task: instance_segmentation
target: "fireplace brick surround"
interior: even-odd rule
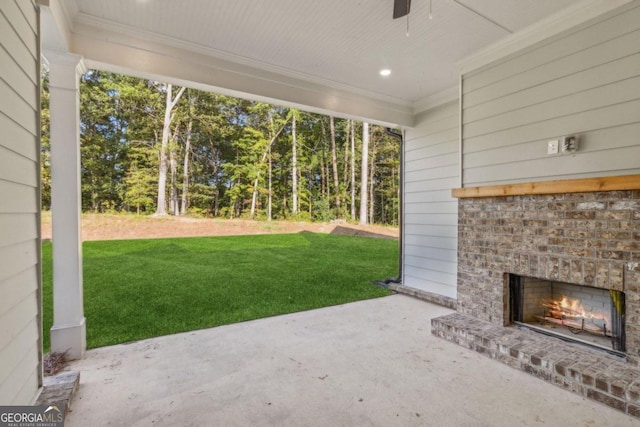
[[[563,191],[551,192],[545,184],[543,194],[511,194],[503,189],[497,191],[508,193],[502,197],[481,191],[461,193],[458,204],[458,264],[457,313],[432,320],[432,333],[470,348],[589,398],[599,401],[636,417],[640,417],[640,175],[625,177],[629,189],[600,191],[607,186],[594,179],[595,191],[583,191],[585,180],[565,181],[570,184],[551,185]],[[513,274],[625,292],[626,300],[626,359],[543,335],[509,326],[509,274]],[[581,192],[574,192],[571,187],[579,188]]]

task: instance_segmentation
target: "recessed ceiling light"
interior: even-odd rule
[[[379,74],[384,77],[389,76],[391,74],[391,70],[389,69],[384,69],[380,70]]]

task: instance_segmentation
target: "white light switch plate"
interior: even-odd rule
[[[559,140],[550,140],[549,142],[548,140],[547,154],[550,155],[554,154],[558,154],[559,150]]]

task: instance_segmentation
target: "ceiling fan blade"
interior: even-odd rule
[[[410,11],[411,0],[394,0],[393,19],[396,19],[407,15]]]

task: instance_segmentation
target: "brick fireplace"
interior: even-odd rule
[[[565,388],[640,418],[640,176],[635,176],[525,184],[459,190],[458,221],[458,266],[457,313],[432,320],[432,330],[434,334],[475,350]],[[593,295],[610,293],[624,297],[626,303],[623,315],[626,346],[616,355],[514,326],[512,306],[513,277],[527,277],[540,282],[572,285],[579,289],[593,289]]]

